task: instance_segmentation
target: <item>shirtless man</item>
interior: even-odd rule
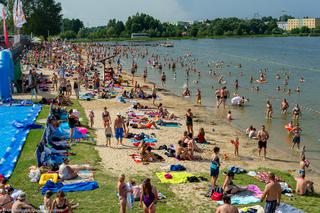
[[[299,123],[295,124],[297,125],[290,131],[294,134],[294,136],[292,140],[292,148],[293,150],[296,144],[297,144],[298,149],[300,149],[301,134],[302,130],[299,125]]]
[[[281,106],[282,114],[286,114],[289,107],[289,104],[287,100],[285,99],[283,99],[282,103],[281,101]]]
[[[102,114],[103,124],[104,122],[104,126],[106,129],[106,125],[107,123],[111,124],[111,119],[110,114],[107,110],[107,107],[104,107],[104,110]]]
[[[121,145],[123,145],[122,143],[124,135],[124,128],[125,128],[123,119],[122,118],[120,113],[118,113],[117,116],[116,120],[115,118],[114,128],[115,136],[117,140],[117,144],[118,146],[120,142]]]
[[[279,206],[280,202],[282,189],[279,183],[275,181],[275,176],[273,173],[269,173],[268,178],[270,182],[266,185],[265,189],[261,198],[261,202],[262,202],[266,199],[265,209],[265,213],[275,213],[277,206]]]
[[[306,195],[313,194],[314,192],[313,182],[308,180],[305,180],[305,173],[301,173],[299,178],[296,179],[297,183],[296,184],[296,193],[300,195]]]
[[[267,145],[267,141],[269,138],[269,133],[265,130],[265,126],[263,124],[260,131],[259,129],[258,135],[257,133],[258,142],[259,156],[260,158],[262,148],[264,151],[264,161],[266,158],[266,153]]]
[[[225,195],[224,197],[223,195],[223,200],[224,204],[217,208],[216,213],[237,213],[239,212],[237,208],[231,205],[231,200],[229,196]]]

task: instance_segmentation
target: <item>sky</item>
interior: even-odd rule
[[[297,17],[302,17],[306,16],[313,17],[320,17],[320,0],[55,0],[62,3],[63,12],[64,18],[78,18],[83,21],[85,25],[90,27],[106,25],[109,19],[115,18],[124,21],[130,16],[140,12],[146,13],[162,21],[175,22],[179,20],[184,21],[188,21],[208,19],[213,19],[219,17],[228,17],[251,18],[255,16],[269,16],[278,17],[285,13]]]

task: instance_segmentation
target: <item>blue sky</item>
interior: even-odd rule
[[[68,18],[78,18],[82,20],[86,26],[96,26],[105,25],[109,19],[114,18],[125,21],[127,17],[138,12],[143,12],[151,15],[163,21],[171,21],[184,20],[189,21],[193,20],[210,19],[221,17],[230,17],[251,18],[257,13],[261,16],[270,16],[279,17],[284,11],[288,14],[298,17],[308,16],[311,17],[320,17],[320,0],[55,0],[62,3],[64,16]]]

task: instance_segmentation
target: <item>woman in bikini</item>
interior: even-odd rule
[[[102,117],[104,124],[104,128],[106,128],[108,123],[111,125],[111,121],[110,114],[107,110],[107,107],[104,107],[104,112],[102,113]]]
[[[122,173],[119,177],[118,185],[118,189],[120,205],[120,213],[124,213],[126,212],[127,200],[127,194],[128,192],[132,192],[132,190],[128,190],[128,189],[125,183],[125,175],[123,174]]]
[[[64,213],[71,213],[72,211],[71,205],[70,204],[66,198],[64,192],[59,190],[57,193],[57,197],[53,202],[51,210],[51,212]]]
[[[158,199],[158,194],[157,189],[153,186],[151,185],[151,181],[148,177],[143,183],[142,188],[142,193],[140,197],[140,207],[144,209],[144,213],[155,213],[156,211],[156,203]]]
[[[226,177],[222,188],[223,188],[224,192],[224,193],[229,194],[237,194],[235,193],[243,191],[246,189],[241,188],[234,184],[232,180],[234,179],[234,173],[230,171],[228,172]]]

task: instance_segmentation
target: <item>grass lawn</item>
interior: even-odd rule
[[[91,191],[67,193],[68,198],[80,204],[76,212],[109,212],[111,213],[120,211],[119,210],[118,200],[116,196],[117,191],[116,190],[117,178],[110,175],[104,170],[100,162],[101,162],[97,152],[94,148],[93,142],[89,140],[80,143],[73,147],[72,153],[73,152],[77,154],[71,157],[71,163],[74,164],[87,163],[99,169],[95,173],[94,179],[98,182],[100,187],[98,189]],[[39,206],[43,201],[39,185],[36,183],[31,183],[28,176],[29,171],[28,168],[33,165],[36,165],[35,155],[35,151],[44,131],[43,129],[36,129],[30,131],[26,142],[13,174],[8,183],[16,188],[24,191],[27,193],[28,201],[35,206]],[[159,190],[169,198],[165,203],[159,203],[157,207],[159,212],[170,212],[174,213],[187,212],[186,207],[179,206],[175,200],[174,195],[164,183],[156,185]],[[83,126],[87,126],[88,122],[83,109],[77,101],[74,101],[72,108],[76,109],[81,113]],[[46,118],[49,112],[49,106],[44,106],[37,119],[38,120]],[[142,211],[135,202],[135,207],[127,212],[142,212]],[[94,135],[94,132],[90,131],[91,135]]]
[[[67,194],[68,198],[78,202],[80,205],[76,212],[119,212],[118,201],[116,195],[116,191],[117,177],[113,177],[104,170],[97,152],[94,148],[94,144],[90,140],[79,143],[72,150],[77,154],[71,158],[71,164],[86,163],[94,166],[99,169],[95,173],[95,179],[99,184],[100,188],[96,190],[83,192],[75,192]],[[25,145],[13,174],[9,182],[13,186],[18,189],[21,189],[27,193],[29,202],[36,206],[40,205],[43,199],[41,194],[39,184],[29,182],[28,171],[29,167],[36,164],[35,157],[36,146],[40,140],[43,133],[43,128],[30,131]],[[174,193],[170,189],[170,185],[154,182],[155,186],[168,198],[163,202],[159,202],[157,206],[157,212],[169,213],[193,212],[191,206],[176,197]],[[281,200],[287,203],[311,213],[320,212],[320,195],[309,197],[295,196],[295,198],[290,198],[283,195]],[[234,182],[239,185],[257,184],[262,191],[264,188],[264,184],[244,174],[237,175]],[[278,176],[287,181],[287,183],[294,187],[295,183],[294,178],[289,174],[279,171],[271,170]],[[87,126],[88,122],[83,109],[76,100],[72,108],[78,109],[82,117],[82,125]],[[44,106],[37,119],[38,120],[46,118],[49,112],[49,106]],[[214,212],[211,201],[204,197],[209,206],[203,205],[203,212]],[[127,212],[143,212],[135,202],[135,207]],[[218,182],[221,186],[224,176],[221,175]],[[270,171],[270,169],[261,168],[260,171]],[[139,180],[143,178],[137,176],[133,178]],[[95,135],[93,131],[90,131],[91,135]],[[208,174],[203,175],[209,178]],[[189,195],[192,196],[192,190]],[[156,180],[155,176],[152,180]]]

